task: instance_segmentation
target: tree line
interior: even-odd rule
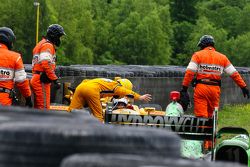
[[[50,24],[57,23],[63,26],[67,35],[63,37],[61,47],[57,49],[57,63],[62,65],[79,64],[130,64],[153,65],[187,65],[191,57],[192,53],[198,50],[197,43],[200,37],[204,34],[209,34],[214,36],[217,50],[226,54],[235,66],[248,66],[250,63],[250,1],[248,0],[147,0],[39,0],[40,5],[39,30],[39,41],[46,33],[46,29]],[[12,28],[16,35],[17,39],[13,49],[22,53],[24,62],[30,64],[32,57],[32,51],[35,45],[36,27],[36,8],[33,4],[35,0],[0,0],[0,26],[6,26]]]

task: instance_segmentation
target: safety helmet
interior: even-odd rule
[[[176,91],[171,91],[170,94],[170,100],[175,101],[181,100],[180,99],[180,92]]]
[[[118,82],[124,87],[127,89],[132,90],[133,89],[133,85],[130,80],[126,79],[118,79],[117,82]]]
[[[214,40],[213,36],[209,35],[203,35],[200,39],[197,45],[199,47],[202,49],[203,49],[209,46],[214,46],[215,43]]]
[[[125,107],[128,103],[128,100],[125,98],[121,98],[117,99],[113,99],[113,104],[115,105],[119,104],[123,104]]]
[[[60,46],[61,40],[60,42],[60,38],[62,35],[66,35],[62,26],[58,24],[53,24],[48,27],[46,36],[48,40],[57,46]]]
[[[6,45],[7,46],[9,50],[11,50],[13,46],[14,41],[15,43],[16,38],[13,31],[9,28],[7,27],[0,27],[0,42]]]

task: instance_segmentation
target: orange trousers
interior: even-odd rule
[[[196,117],[200,117],[211,118],[213,115],[213,110],[214,112],[215,107],[219,107],[220,95],[220,88],[219,86],[215,86],[202,84],[197,84],[194,90],[194,113]]]
[[[49,83],[42,83],[40,80],[40,74],[33,74],[33,76],[30,82],[32,90],[34,94],[34,108],[41,109],[49,109],[50,107],[50,88],[51,84]]]
[[[10,98],[10,94],[8,93],[2,93],[1,91],[0,96],[0,105],[10,106],[12,103],[12,99]]]
[[[202,84],[197,84],[194,90],[194,113],[196,117],[212,118],[215,107],[218,107],[219,109],[220,93],[220,88],[219,86],[215,86]],[[207,141],[204,141],[204,149],[211,149],[212,145],[212,141],[208,140],[205,140]]]

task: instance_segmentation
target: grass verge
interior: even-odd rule
[[[250,118],[250,104],[243,104],[241,105],[228,105],[224,106],[222,110],[219,111],[219,119],[218,123],[219,129],[226,126],[233,126],[245,128],[249,133],[250,131],[250,122],[249,124]]]

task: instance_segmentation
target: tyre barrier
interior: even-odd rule
[[[74,122],[77,121],[81,123],[81,122],[86,121],[87,123],[100,124],[102,124],[101,123],[91,116],[87,110],[74,110],[70,113],[63,111],[43,110],[32,109],[28,108],[11,106],[9,107],[0,106],[0,124],[12,122],[25,121],[47,121],[51,122],[56,121],[54,122],[60,121],[65,122],[70,121]]]
[[[75,76],[96,77],[111,77],[111,78],[116,76],[129,77],[184,77],[186,67],[182,66],[173,66],[168,65],[164,66],[157,65],[153,66],[131,65],[71,65],[69,66],[57,66],[56,73],[57,75],[61,77],[70,76]],[[250,74],[250,69],[246,67],[236,67],[236,68],[240,74],[246,75]],[[25,64],[25,71],[31,73],[32,68],[30,64]]]
[[[98,153],[105,154],[109,153],[130,154],[149,156],[157,155],[161,157],[169,157],[176,158],[180,157],[180,140],[178,136],[171,132],[164,130],[142,127],[129,127],[105,125],[96,122],[97,120],[88,114],[80,112],[72,113],[68,113],[60,111],[54,112],[47,111],[45,112],[11,107],[7,108],[1,107],[0,118],[1,121],[0,126],[0,166],[13,167],[59,167],[60,164],[63,158],[70,155],[80,153]]]
[[[78,85],[80,81],[75,81],[77,77],[80,80],[88,78],[108,78],[112,79],[118,76],[131,79],[136,87],[140,88],[140,91],[135,87],[135,91],[143,92],[147,92],[151,93],[150,88],[146,86],[148,83],[153,81],[156,78],[161,80],[162,82],[156,85],[162,92],[167,94],[168,89],[179,90],[181,86],[182,78],[184,77],[186,66],[162,65],[147,66],[145,65],[72,65],[68,66],[57,66],[56,71],[57,76],[61,78],[60,80],[66,82],[74,82],[74,86]],[[239,92],[232,80],[228,77],[222,77],[222,83],[223,81],[222,90],[222,97],[220,109],[224,104],[231,104],[247,103],[247,99],[246,101]],[[250,68],[246,67],[235,67],[242,76],[246,82],[246,83],[250,83],[249,76],[250,72]],[[153,98],[153,103],[157,103],[162,105],[165,109],[167,102],[160,99],[168,99],[167,95],[153,95],[158,98]],[[32,68],[30,64],[25,64],[25,68],[26,72],[31,73]],[[145,85],[141,85],[140,80],[148,80]],[[224,95],[224,92],[229,92],[230,90],[233,95],[237,96],[230,96],[227,94]],[[50,101],[56,103],[62,103],[62,97],[56,101]],[[169,84],[160,84],[168,82],[169,80]],[[27,76],[31,78],[31,75]],[[53,100],[56,98],[50,98]]]
[[[131,154],[75,154],[77,155],[72,155],[64,159],[63,160],[60,166],[61,167],[119,167],[131,167],[129,166],[136,167],[147,167],[145,166],[152,167],[244,167],[239,164],[234,163],[218,162],[211,162],[199,160],[180,159],[175,159],[167,157],[157,157],[156,155],[152,156],[133,155]]]

